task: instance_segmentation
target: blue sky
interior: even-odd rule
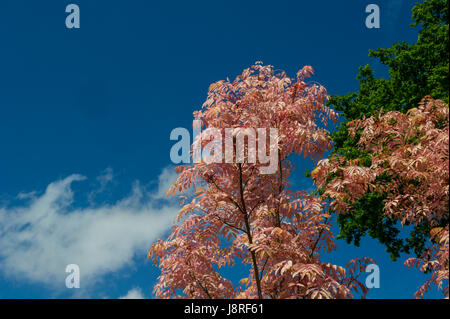
[[[209,84],[227,77],[233,78],[256,61],[273,65],[293,76],[305,64],[315,68],[314,80],[324,85],[330,94],[345,94],[357,88],[357,66],[371,63],[379,76],[386,76],[386,70],[367,57],[368,49],[388,47],[395,41],[415,42],[417,31],[409,27],[413,0],[290,1],[125,1],[49,0],[45,1],[1,0],[0,8],[0,298],[117,298],[128,294],[150,298],[158,272],[146,259],[146,250],[157,237],[166,234],[178,204],[162,197],[173,176],[169,154],[173,142],[168,139],[172,128],[192,126],[192,113],[204,103]],[[402,266],[405,255],[393,264],[381,245],[367,237],[358,249],[338,240],[339,252],[323,258],[341,264],[357,256],[370,256],[378,261],[381,273],[381,288],[370,290],[368,298],[410,298],[426,276]],[[68,289],[64,287],[65,264],[79,263],[81,270],[81,289]],[[374,2],[381,7],[381,29],[365,28],[365,6]],[[81,11],[81,28],[69,30],[65,26],[65,7],[70,3],[78,4]],[[299,188],[310,188],[310,181],[302,177],[305,170],[313,167],[309,161],[296,160],[297,172],[292,183]],[[427,297],[441,297],[435,291]]]

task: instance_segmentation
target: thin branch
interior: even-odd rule
[[[267,258],[264,263],[263,267],[260,274],[260,279],[262,279],[266,265],[270,257],[267,257]]]
[[[249,244],[253,244],[253,241],[251,233],[251,229],[249,221],[249,218],[246,209],[244,197],[243,193],[242,176],[242,166],[239,162],[238,166],[239,170],[239,193],[242,207],[244,215],[244,219],[245,223],[247,236],[248,238]],[[259,299],[262,299],[261,283],[260,282],[258,264],[257,265],[256,255],[254,251],[250,250],[250,252],[252,260],[255,279],[257,287],[257,291]]]

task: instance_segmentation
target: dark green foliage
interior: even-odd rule
[[[362,158],[364,166],[370,166],[371,156],[368,152],[359,150],[356,144],[360,137],[352,138],[348,134],[346,123],[352,120],[361,119],[363,115],[370,116],[376,111],[384,111],[395,110],[403,112],[416,106],[425,95],[448,102],[449,98],[449,41],[448,0],[429,0],[415,5],[412,11],[412,16],[414,20],[412,27],[421,27],[416,44],[409,44],[402,42],[394,44],[391,48],[373,50],[369,50],[369,56],[376,58],[383,64],[389,67],[389,79],[376,78],[369,64],[359,68],[358,79],[360,86],[357,92],[353,92],[347,95],[333,95],[329,102],[335,109],[343,112],[345,120],[332,135],[335,142],[333,152],[343,155],[348,159]],[[343,238],[358,245],[361,238],[367,234],[383,243],[394,260],[402,252],[408,252],[412,249],[418,256],[422,252],[429,233],[429,226],[422,224],[416,226],[405,241],[399,238],[399,230],[396,222],[385,217],[382,210],[385,194],[369,193],[353,204],[356,213],[349,215],[339,215],[338,220],[340,227],[340,233],[339,238]]]
[[[396,226],[396,221],[386,217],[383,212],[383,201],[386,197],[386,194],[372,193],[367,193],[359,200],[353,203],[354,214],[339,214],[337,220],[340,226],[340,233],[337,239],[344,239],[349,243],[353,243],[358,247],[361,239],[367,233],[371,236],[378,239],[382,244],[386,245],[388,251],[391,255],[392,260],[398,257],[400,252],[407,252],[408,249],[402,239],[397,238],[400,231]]]

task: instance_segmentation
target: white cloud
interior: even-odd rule
[[[77,208],[71,186],[75,182],[83,181],[85,177],[78,175],[73,175],[50,184],[42,195],[28,197],[28,202],[12,207],[0,207],[0,270],[4,275],[57,287],[65,288],[65,267],[69,264],[76,264],[80,266],[81,287],[91,286],[105,274],[117,271],[125,266],[133,264],[134,257],[145,258],[147,250],[157,237],[161,236],[169,229],[178,210],[178,205],[170,201],[160,201],[160,196],[173,177],[165,169],[159,178],[158,189],[152,193],[143,188],[138,182],[134,185],[131,194],[111,204],[107,204]]]
[[[91,192],[88,197],[91,204],[95,203],[94,202],[95,197],[99,194],[104,192],[108,184],[110,184],[113,180],[114,176],[113,169],[109,167],[103,171],[101,175],[96,178],[96,180],[99,185],[99,187]]]
[[[141,290],[139,287],[138,287],[131,289],[126,295],[119,298],[120,299],[145,299]]]
[[[172,183],[176,180],[177,176],[177,174],[174,169],[174,168],[170,166],[165,168],[164,168],[158,178],[158,187],[157,191],[153,196],[154,199],[166,199],[167,197],[167,192]]]

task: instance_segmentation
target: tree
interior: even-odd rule
[[[324,104],[328,94],[322,86],[315,84],[307,84],[304,80],[314,71],[308,65],[298,72],[296,78],[288,78],[285,73],[275,73],[272,67],[257,64],[246,70],[233,81],[220,81],[211,85],[207,99],[201,111],[194,112],[194,116],[206,128],[196,140],[193,147],[193,158],[196,146],[207,147],[213,140],[207,128],[218,128],[225,140],[224,128],[235,128],[233,159],[232,164],[224,161],[212,162],[204,160],[216,156],[209,153],[202,161],[176,168],[178,178],[169,190],[168,195],[180,193],[182,200],[177,222],[167,240],[159,240],[149,249],[149,255],[162,271],[154,290],[157,297],[219,298],[349,298],[357,294],[365,295],[366,289],[356,278],[371,260],[367,258],[355,259],[349,262],[347,268],[320,262],[320,250],[330,251],[335,249],[329,216],[321,199],[302,191],[289,190],[289,179],[292,166],[287,157],[295,153],[310,157],[317,161],[331,146],[330,134],[316,123],[319,119],[325,125],[329,119],[337,120],[336,113]],[[279,132],[275,143],[258,133],[258,150],[276,152],[278,159],[278,168],[274,174],[261,174],[260,170],[266,165],[260,161],[241,161],[236,158],[238,140],[242,138],[242,128],[275,128]],[[223,266],[233,266],[237,261],[249,266],[249,275],[238,283],[234,284],[219,273]],[[256,149],[247,136],[245,147],[248,158]],[[195,188],[195,194],[189,195],[190,188]]]
[[[381,63],[389,67],[389,79],[376,78],[373,71],[369,65],[360,68],[358,78],[360,87],[358,91],[345,95],[332,95],[328,103],[338,111],[342,111],[345,119],[333,134],[334,145],[333,154],[340,154],[348,160],[360,160],[363,166],[370,167],[373,154],[369,150],[358,148],[359,134],[351,135],[348,128],[349,122],[367,117],[380,110],[406,112],[417,105],[424,96],[429,95],[434,98],[448,102],[449,82],[449,45],[448,0],[427,0],[414,6],[412,13],[414,21],[413,27],[421,26],[416,44],[409,44],[402,42],[394,44],[391,48],[371,50],[368,56],[378,58]],[[338,238],[343,238],[359,246],[360,239],[368,233],[371,237],[376,238],[385,245],[393,260],[400,256],[401,251],[408,253],[413,249],[418,257],[423,253],[430,229],[428,224],[422,223],[416,224],[406,240],[399,238],[399,228],[397,222],[383,213],[383,207],[382,202],[387,199],[384,193],[376,192],[367,192],[353,204],[354,214],[339,214],[338,221],[341,230]]]
[[[347,127],[351,137],[359,135],[358,148],[372,154],[371,165],[366,167],[360,159],[349,160],[342,156],[336,154],[330,158],[321,161],[311,174],[317,184],[323,191],[323,197],[331,199],[331,207],[340,214],[352,215],[356,203],[367,194],[375,192],[383,195],[385,199],[382,204],[383,214],[388,218],[399,222],[403,225],[419,225],[426,224],[430,230],[427,237],[431,242],[418,258],[410,258],[404,263],[409,266],[421,266],[421,271],[432,273],[432,277],[416,293],[415,298],[421,297],[433,283],[443,290],[444,294],[448,299],[449,259],[449,235],[448,231],[449,205],[449,109],[447,104],[440,100],[436,100],[426,96],[419,104],[418,108],[411,109],[405,114],[398,111],[378,112],[373,116],[348,122]],[[443,284],[447,281],[447,287]]]

